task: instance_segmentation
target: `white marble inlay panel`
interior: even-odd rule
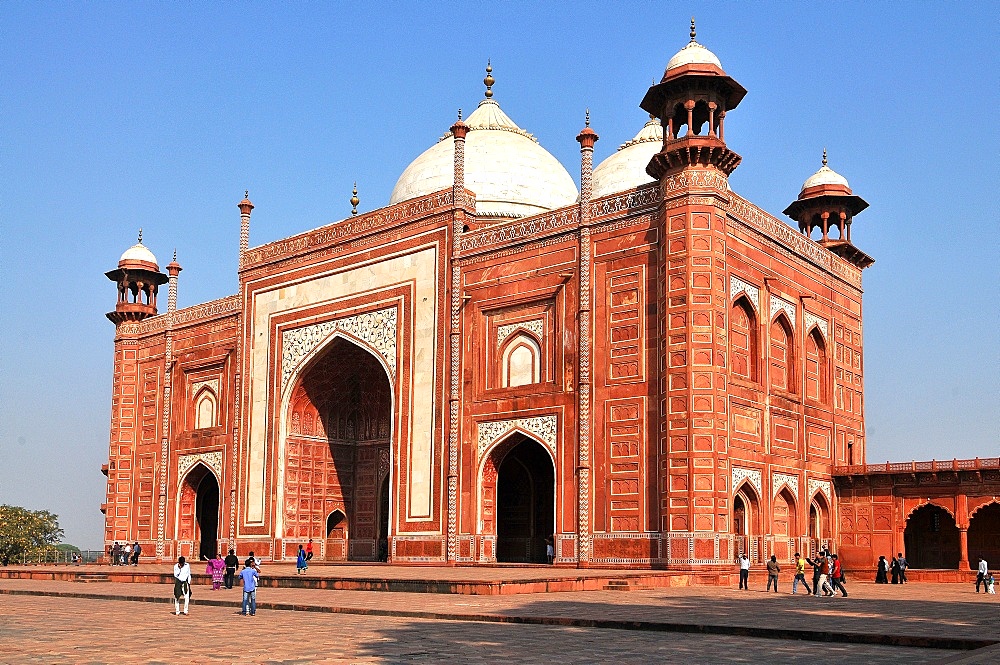
[[[772,486],[773,494],[775,497],[783,486],[788,486],[796,497],[798,497],[799,485],[799,479],[797,475],[778,472],[772,472]]]
[[[770,297],[770,317],[773,318],[775,314],[782,310],[786,313],[790,323],[794,328],[796,317],[796,309],[794,304],[779,297],[772,294]]]
[[[732,467],[732,487],[734,492],[745,479],[757,490],[759,497],[762,493],[762,475],[760,470],[740,468],[741,467]]]
[[[557,416],[549,415],[478,423],[478,450],[480,458],[489,447],[517,429],[519,429],[532,433],[546,445],[555,457],[556,452]]]
[[[178,484],[180,484],[188,470],[198,462],[202,462],[214,470],[221,480],[222,474],[222,451],[214,451],[212,452],[182,455],[178,456]]]
[[[829,339],[829,329],[827,320],[807,311],[804,311],[803,318],[805,331],[808,332],[814,324],[817,326],[824,338]]]
[[[395,382],[397,367],[397,307],[389,308],[373,311],[285,331],[282,334],[282,375],[281,394],[283,394],[292,375],[298,367],[300,362],[332,334],[340,330],[367,343],[380,354],[389,369],[391,382]]]
[[[810,478],[807,482],[808,493],[811,498],[817,489],[823,492],[828,501],[832,500],[831,491],[831,486],[829,481]]]
[[[732,299],[742,292],[746,294],[752,303],[754,307],[759,313],[760,305],[760,289],[757,287],[733,275],[730,275],[730,298]]]
[[[544,340],[544,322],[540,319],[502,325],[497,328],[497,346],[501,345],[512,333],[519,329],[524,329],[535,334],[539,341]]]
[[[219,379],[214,379],[198,381],[190,384],[190,395],[192,396],[197,395],[200,390],[204,387],[209,387],[217,397],[219,394]]]

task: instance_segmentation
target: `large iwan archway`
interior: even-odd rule
[[[967,535],[967,546],[970,563],[974,569],[980,557],[986,560],[992,571],[1000,567],[1000,503],[994,502],[979,509],[971,515]]]
[[[220,504],[220,492],[218,482],[213,472],[204,464],[198,463],[193,466],[184,478],[180,490],[179,541],[192,541],[192,548],[187,556],[198,559],[213,558],[218,552],[218,547]]]
[[[555,529],[555,476],[553,462],[548,450],[532,438],[515,433],[493,448],[485,464],[483,475],[483,489],[484,529],[495,533],[495,557],[498,562],[523,563],[546,563],[546,540],[553,537]]]
[[[374,353],[339,335],[326,345],[304,370],[294,386],[288,406],[285,454],[284,509],[284,537],[288,546],[296,548],[310,538],[325,542],[323,556],[327,560],[385,561],[389,551],[391,479],[390,474],[390,450],[392,411],[392,392],[388,374]]]

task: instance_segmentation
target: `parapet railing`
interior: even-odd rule
[[[1000,457],[987,458],[962,459],[918,461],[875,464],[840,466],[834,468],[833,475],[849,475],[891,473],[904,473],[950,471],[961,471],[987,469],[1000,469]]]

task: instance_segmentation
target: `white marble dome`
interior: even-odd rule
[[[575,182],[559,161],[541,146],[533,136],[516,125],[493,99],[484,99],[464,123],[469,127],[465,148],[465,186],[476,194],[476,210],[478,215],[500,217],[524,217],[569,205],[577,201],[578,191]],[[390,205],[453,187],[454,139],[450,132],[412,162],[399,177],[390,197]]]
[[[711,64],[716,66],[722,68],[719,58],[707,48],[692,39],[689,43],[674,55],[668,62],[666,68],[667,71],[683,65],[694,64]]]
[[[632,189],[654,181],[645,170],[652,157],[661,150],[663,141],[663,132],[661,124],[655,118],[650,118],[636,136],[620,146],[616,152],[605,159],[594,169],[592,180],[592,197],[597,198]]]
[[[127,249],[120,257],[119,263],[126,262],[142,262],[152,264],[158,268],[158,263],[156,258],[150,250],[139,241],[134,245]]]
[[[810,188],[825,185],[841,186],[845,188],[849,189],[848,180],[824,164],[822,167],[805,181],[802,186],[800,193]]]

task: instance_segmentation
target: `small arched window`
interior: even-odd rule
[[[740,378],[752,381],[757,381],[757,326],[754,311],[745,297],[739,297],[733,305],[730,317],[730,344],[731,368],[734,375]]]
[[[196,398],[195,405],[195,429],[202,429],[216,426],[216,400],[214,395],[211,391],[206,389],[201,392]]]
[[[808,399],[822,402],[826,402],[826,361],[825,344],[817,329],[813,329],[807,337],[805,348],[805,392]]]
[[[502,378],[501,387],[515,387],[540,382],[541,366],[541,350],[537,341],[531,336],[525,333],[519,333],[505,345],[501,359],[502,367],[501,372]]]
[[[791,327],[784,315],[779,315],[772,324],[770,330],[770,383],[772,388],[790,392],[794,389],[792,381],[792,369],[794,365]]]

